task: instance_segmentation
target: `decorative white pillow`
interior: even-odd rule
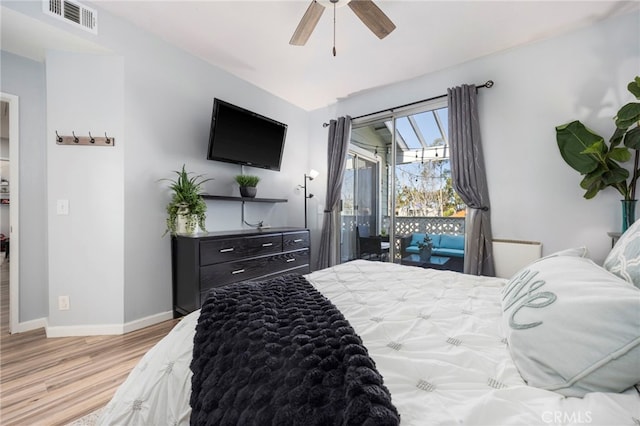
[[[640,220],[637,220],[619,239],[605,260],[603,265],[605,269],[640,288]]]
[[[581,397],[591,391],[620,392],[640,382],[640,290],[608,272],[587,258],[572,256],[553,256],[536,261],[515,274],[504,289],[502,294],[503,324],[513,360],[522,377],[529,385],[558,392],[564,395]]]
[[[588,257],[588,251],[587,247],[584,246],[580,247],[566,249],[556,252],[544,257],[543,259],[559,256],[567,256],[584,257]]]

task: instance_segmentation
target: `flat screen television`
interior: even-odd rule
[[[240,107],[216,98],[214,100],[207,159],[245,165],[277,171],[280,169],[287,129],[287,125]]]

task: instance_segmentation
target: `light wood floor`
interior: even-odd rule
[[[5,261],[0,268],[0,334],[0,422],[1,426],[16,425],[63,425],[79,418],[105,405],[144,353],[172,329],[178,320],[172,320],[120,336],[105,336],[54,338],[47,339],[43,329],[12,335],[8,334],[8,309],[9,263]]]

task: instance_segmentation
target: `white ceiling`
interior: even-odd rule
[[[306,46],[292,46],[288,43],[299,21],[309,4],[309,0],[289,1],[102,1],[98,5],[114,14],[124,18],[205,60],[286,100],[307,110],[319,108],[355,93],[401,81],[453,66],[476,58],[589,25],[614,14],[625,13],[639,6],[638,2],[592,1],[441,1],[376,0],[377,4],[397,26],[396,30],[380,41],[358,19],[348,6],[336,9],[336,57],[331,56],[333,9],[325,11]]]
[[[450,67],[483,56],[583,27],[611,16],[640,9],[640,1],[484,1],[376,0],[377,4],[398,27],[384,40],[379,40],[362,24],[349,7],[337,7],[336,12],[336,58],[331,55],[333,31],[333,12],[331,8],[325,11],[306,46],[292,46],[288,43],[310,0],[283,0],[232,1],[210,0],[191,1],[143,0],[130,1],[99,0],[92,3],[239,77],[306,110],[321,108],[353,94]],[[3,38],[3,49],[8,40]]]

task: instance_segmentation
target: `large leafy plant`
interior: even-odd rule
[[[584,176],[580,185],[585,191],[584,198],[590,199],[596,196],[599,191],[607,187],[611,187],[615,189],[622,195],[624,200],[634,200],[637,181],[640,175],[640,126],[640,102],[630,102],[622,107],[614,118],[616,128],[607,145],[603,137],[589,129],[579,121],[575,121],[556,127],[556,138],[561,155],[567,164]],[[637,77],[626,87],[636,98],[640,100],[640,77]],[[633,167],[631,172],[620,164],[628,161],[635,156]],[[634,150],[636,155],[631,155]]]
[[[177,229],[177,219],[179,215],[185,215],[187,222],[187,230],[194,231],[197,224],[204,231],[206,231],[205,225],[206,215],[206,204],[201,196],[201,185],[206,182],[213,179],[204,179],[203,175],[190,176],[193,174],[185,170],[185,165],[183,165],[181,171],[173,171],[178,176],[174,179],[161,179],[170,182],[170,188],[173,192],[172,198],[166,209],[168,216],[166,220],[167,227],[165,234],[168,232],[175,236]]]

